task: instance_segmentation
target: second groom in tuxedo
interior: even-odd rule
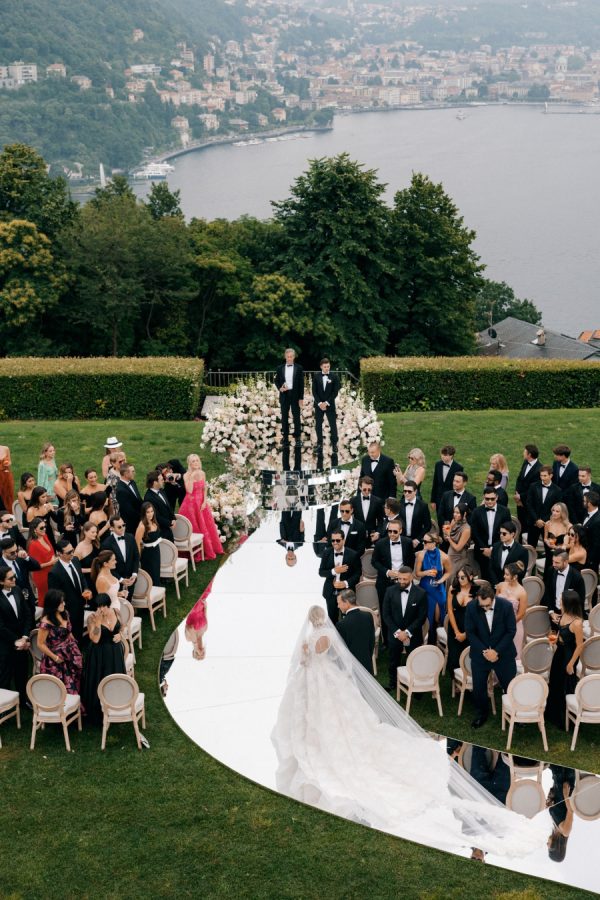
[[[323,419],[325,415],[330,426],[331,449],[331,467],[338,466],[338,438],[335,401],[340,387],[339,376],[331,373],[331,365],[329,359],[323,358],[320,364],[321,374],[315,374],[313,378],[312,391],[315,404],[315,427],[317,439],[317,469],[323,469]]]
[[[301,366],[295,362],[295,351],[289,347],[285,352],[285,362],[276,368],[275,384],[279,392],[282,421],[283,470],[289,470],[289,415],[291,410],[293,422],[295,445],[295,469],[301,469],[301,408],[304,397],[304,372]]]

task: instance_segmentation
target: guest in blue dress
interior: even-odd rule
[[[438,546],[438,539],[434,534],[428,533],[423,538],[424,549],[416,554],[415,575],[427,595],[429,631],[428,643],[436,643],[436,628],[443,624],[446,614],[446,584],[452,572],[452,566],[447,554],[441,551]]]

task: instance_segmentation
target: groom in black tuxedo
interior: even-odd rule
[[[293,422],[295,444],[294,467],[298,471],[301,467],[301,408],[304,397],[304,372],[301,366],[295,362],[295,351],[289,347],[285,352],[285,362],[276,368],[275,384],[278,389],[282,420],[282,460],[284,472],[289,470],[289,415],[291,410]]]
[[[516,649],[514,643],[516,631],[516,620],[512,602],[497,596],[492,588],[484,585],[480,587],[476,598],[467,604],[465,614],[465,628],[470,648],[473,684],[473,698],[477,713],[471,725],[475,728],[481,727],[487,720],[489,713],[488,678],[491,671],[495,673],[504,692],[516,674]]]
[[[427,617],[427,595],[423,589],[413,584],[413,570],[407,566],[402,566],[397,575],[397,583],[386,589],[383,605],[383,620],[387,629],[389,648],[389,681],[387,690],[395,692],[397,684],[397,670],[404,652],[409,653],[417,647],[423,645],[423,626]]]
[[[317,439],[317,469],[323,469],[323,419],[325,415],[329,424],[332,450],[331,459],[331,467],[338,466],[338,438],[335,400],[339,392],[340,384],[338,376],[331,373],[331,365],[329,359],[323,358],[320,364],[321,374],[313,375],[312,391],[315,404],[315,427]]]
[[[337,597],[337,605],[343,617],[335,626],[350,651],[361,664],[373,675],[373,656],[375,645],[375,631],[373,615],[369,611],[359,608],[356,604],[356,596],[353,590],[348,589],[340,592]]]

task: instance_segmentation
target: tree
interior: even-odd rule
[[[25,144],[16,143],[4,147],[0,157],[0,219],[6,221],[12,219],[26,220],[35,224],[39,230],[52,239],[75,218],[78,207],[70,198],[68,187],[64,178],[52,178],[48,176],[44,159],[34,150]]]
[[[356,368],[360,357],[384,352],[390,315],[386,304],[385,279],[387,272],[386,241],[390,212],[381,199],[386,186],[378,182],[375,170],[366,170],[345,153],[336,157],[312,160],[307,171],[293,183],[290,199],[274,204],[276,221],[282,228],[280,271],[289,278],[304,285],[309,294],[314,324],[310,331],[295,330],[294,341],[301,349],[304,361],[316,365],[323,354],[333,356],[335,366]]]
[[[166,182],[152,184],[146,203],[152,217],[156,220],[166,217],[174,217],[183,218],[183,214],[180,205],[181,190],[171,192]]]
[[[542,324],[542,315],[533,302],[527,299],[520,300],[516,296],[512,288],[504,282],[498,282],[486,279],[481,279],[481,286],[476,300],[475,325],[476,331],[481,331],[509,316],[534,324]]]
[[[293,281],[280,274],[257,275],[253,278],[250,295],[240,299],[236,305],[236,312],[244,323],[243,333],[244,353],[247,363],[253,368],[258,368],[268,360],[280,357],[282,348],[292,342],[295,334],[299,332],[314,332],[315,328],[312,310],[308,302],[308,293],[302,284]]]
[[[394,268],[392,286],[395,299],[393,326],[390,333],[390,350],[402,355],[458,355],[471,353],[474,348],[475,303],[481,286],[480,272],[484,269],[471,245],[475,238],[475,232],[465,227],[456,207],[440,184],[435,184],[425,175],[416,172],[412,177],[410,186],[395,195],[389,246]]]

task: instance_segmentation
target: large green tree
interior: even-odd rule
[[[542,313],[531,300],[517,298],[513,290],[508,284],[487,279],[482,279],[481,287],[476,300],[476,315],[475,326],[477,331],[481,331],[509,316],[514,317],[533,324],[540,324],[542,320]]]
[[[394,314],[390,322],[390,351],[403,355],[456,355],[472,353],[474,349],[475,315],[476,300],[481,287],[481,273],[484,268],[472,247],[476,232],[466,228],[457,208],[440,184],[435,184],[424,174],[414,173],[409,187],[395,194],[390,239],[390,252],[393,263]]]
[[[52,239],[75,218],[78,206],[71,200],[67,184],[63,178],[51,178],[47,173],[45,160],[34,150],[25,144],[18,143],[5,146],[0,155],[0,220],[24,219],[34,223],[38,229]]]

